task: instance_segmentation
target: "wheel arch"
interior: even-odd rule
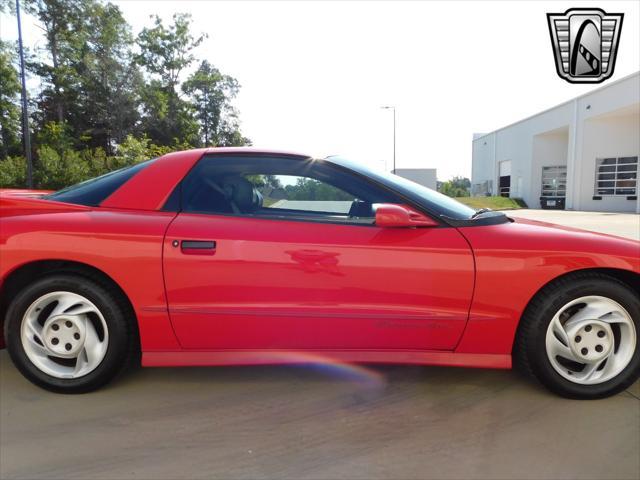
[[[522,323],[522,319],[536,298],[546,289],[550,287],[555,283],[561,280],[587,275],[595,275],[599,274],[611,277],[625,284],[640,295],[640,273],[628,270],[613,268],[589,268],[570,271],[552,279],[538,289],[528,301],[526,306],[521,313],[517,328],[512,343],[512,354],[515,354],[518,344],[518,339],[521,331]]]
[[[136,336],[136,342],[140,344],[139,328],[136,314],[130,299],[120,285],[111,277],[100,269],[85,263],[74,261],[58,259],[48,259],[29,262],[22,265],[13,270],[4,278],[0,287],[0,349],[5,347],[6,343],[4,337],[4,326],[7,309],[12,298],[32,281],[52,274],[59,273],[73,274],[87,278],[102,284],[116,291],[124,301],[133,324],[132,326]]]

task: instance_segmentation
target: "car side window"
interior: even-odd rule
[[[373,205],[377,203],[403,203],[395,195],[352,173],[323,161],[292,157],[274,157],[222,156],[216,155],[202,158],[182,182],[181,195],[182,211],[192,213],[222,214],[311,221],[362,224],[373,224],[374,216]]]
[[[354,202],[362,202],[356,196],[333,186],[310,177],[287,175],[247,175],[245,177],[263,197],[263,209],[270,209],[264,213],[273,213],[282,211],[301,212],[310,214],[323,213],[329,215],[347,215]]]

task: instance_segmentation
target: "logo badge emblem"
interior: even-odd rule
[[[567,10],[564,14],[560,13],[553,13],[547,14],[548,22],[552,45],[555,57],[556,69],[559,76],[571,83],[599,83],[609,78],[613,74],[621,28],[624,14],[608,14],[600,9],[575,8]]]

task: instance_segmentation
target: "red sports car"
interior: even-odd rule
[[[621,391],[637,379],[640,372],[640,242],[513,218],[498,212],[473,210],[449,198],[393,175],[376,172],[341,158],[314,159],[305,155],[238,148],[215,148],[172,153],[53,193],[8,191],[0,196],[0,314],[6,346],[15,365],[32,382],[57,392],[85,392],[101,387],[131,362],[141,361],[143,366],[194,366],[336,361],[510,368],[513,360],[552,391],[572,398],[599,398]]]

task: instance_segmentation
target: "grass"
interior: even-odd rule
[[[498,196],[492,196],[488,197],[457,197],[456,200],[474,209],[489,208],[494,210],[509,209],[515,209],[526,208],[526,204],[521,199],[517,199]]]

